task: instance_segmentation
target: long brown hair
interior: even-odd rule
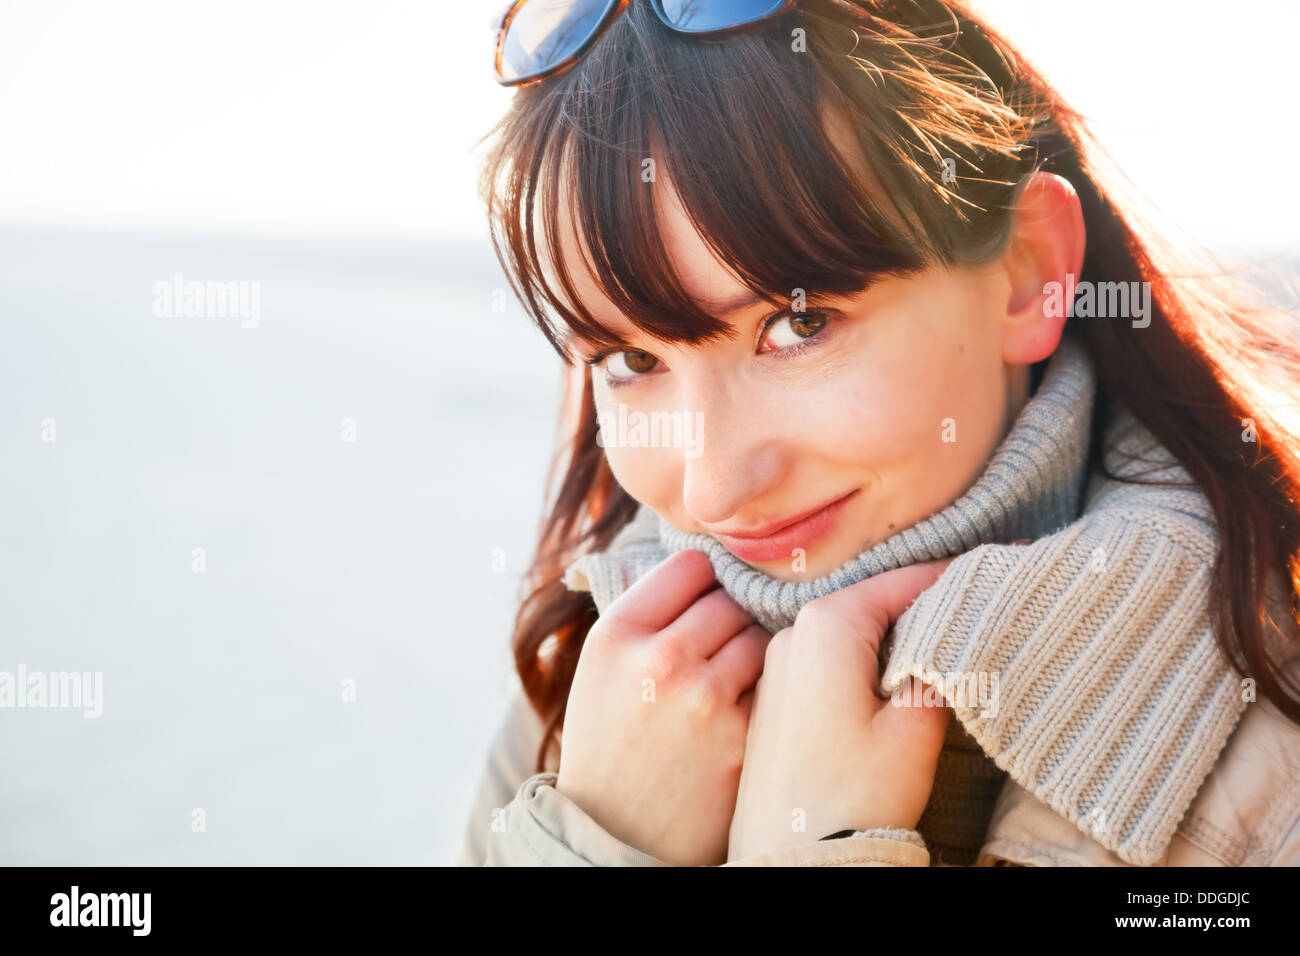
[[[481,185],[497,254],[524,308],[565,360],[565,327],[600,345],[612,340],[576,295],[567,264],[554,254],[554,287],[538,254],[539,229],[547,250],[557,250],[560,202],[568,202],[587,265],[604,295],[641,330],[665,341],[703,343],[727,330],[686,294],[665,253],[646,158],[670,164],[672,184],[698,233],[744,283],[777,306],[797,287],[830,295],[850,295],[885,275],[907,275],[934,263],[952,266],[988,261],[1004,249],[1016,186],[1034,169],[1057,173],[1076,187],[1082,206],[1088,241],[1079,281],[1151,283],[1150,325],[1094,319],[1066,323],[1091,354],[1100,379],[1092,449],[1096,459],[1107,409],[1115,402],[1129,410],[1184,466],[1215,512],[1220,538],[1209,601],[1216,638],[1229,661],[1292,720],[1300,724],[1300,689],[1270,654],[1265,588],[1279,573],[1289,599],[1287,631],[1300,619],[1300,453],[1292,424],[1282,420],[1275,397],[1300,390],[1300,350],[1279,323],[1282,315],[1186,271],[1171,242],[1157,236],[1077,115],[1024,59],[962,3],[951,0],[806,0],[779,26],[711,42],[668,32],[643,2],[632,4],[578,65],[516,94],[506,116],[493,129]],[[589,370],[574,381],[552,470],[538,548],[515,625],[514,654],[523,688],[548,727],[537,761],[539,770],[561,724],[578,654],[597,614],[590,595],[566,590],[563,569],[582,552],[605,549],[638,507],[612,476],[598,444]],[[874,180],[864,183],[825,129],[824,108],[846,115]]]

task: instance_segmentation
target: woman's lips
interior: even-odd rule
[[[855,490],[825,505],[814,512],[760,536],[712,533],[713,537],[734,555],[744,561],[754,563],[790,558],[795,548],[802,548],[806,551],[811,544],[823,537],[833,528],[845,502],[858,492]]]

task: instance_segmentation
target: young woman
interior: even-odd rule
[[[520,87],[497,133],[482,179],[498,252],[519,298],[575,374],[539,548],[513,641],[524,694],[498,735],[471,820],[463,862],[554,864],[1300,864],[1300,693],[1297,658],[1300,453],[1287,407],[1300,380],[1300,354],[1273,317],[1187,276],[1122,198],[1081,120],[1009,45],[959,1],[925,0],[523,2],[507,11],[498,48],[498,79]]]

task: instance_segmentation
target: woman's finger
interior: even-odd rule
[[[637,581],[613,602],[606,611],[606,616],[632,626],[656,632],[664,629],[679,617],[701,595],[717,584],[708,555],[698,550],[685,550],[673,554]]]
[[[901,753],[913,753],[916,759],[937,759],[949,724],[953,717],[953,712],[936,689],[910,675],[890,699],[882,702],[872,724],[885,732],[889,745]],[[938,706],[927,701],[939,701]]]
[[[879,641],[889,627],[922,592],[934,584],[953,559],[947,559],[907,566],[871,577],[816,600],[828,603],[850,620],[857,622],[870,622],[876,625],[875,641]]]
[[[713,655],[707,665],[713,669],[717,679],[728,695],[729,699],[739,699],[744,693],[755,685],[763,670],[767,646],[772,636],[758,624],[752,624],[731,638]]]
[[[750,687],[741,693],[737,701],[737,703],[747,723],[748,723],[752,714],[752,710],[756,699],[756,687]]]
[[[697,599],[690,607],[665,629],[662,636],[670,640],[678,638],[701,658],[712,657],[727,641],[753,622],[752,616],[739,605],[722,587],[718,586]]]

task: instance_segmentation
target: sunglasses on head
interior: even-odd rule
[[[564,71],[583,55],[630,4],[633,0],[515,0],[502,15],[497,28],[495,67],[497,81],[504,86],[524,86]],[[796,0],[647,0],[660,20],[672,31],[695,36],[715,36],[738,31],[779,17],[794,7]]]

